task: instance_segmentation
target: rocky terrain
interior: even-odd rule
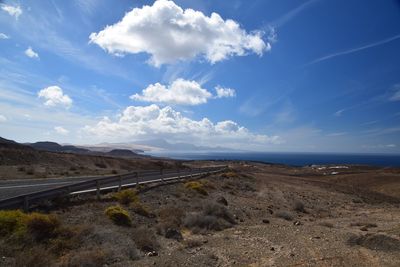
[[[19,227],[0,234],[0,265],[5,266],[400,266],[400,170],[357,166],[316,166],[303,168],[243,162],[229,162],[230,171],[195,180],[155,185],[104,195],[100,201],[91,196],[60,200],[41,209],[38,214],[17,215],[24,219]],[[0,212],[0,223],[6,218],[16,218]],[[192,162],[199,166],[206,162]]]

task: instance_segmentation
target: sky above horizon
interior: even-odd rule
[[[0,1],[0,136],[22,142],[49,141],[77,144],[93,144],[105,142],[131,142],[155,139],[164,139],[172,143],[181,142],[204,146],[219,146],[244,150],[265,151],[300,152],[400,153],[400,1],[318,0],[242,0],[222,1],[208,0],[108,1],[104,0],[60,1],[11,1]]]

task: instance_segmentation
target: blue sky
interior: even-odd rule
[[[258,151],[278,151],[400,153],[400,5],[398,1],[321,0],[299,1],[295,0],[175,1],[60,1],[1,1],[0,16],[0,136],[22,142],[49,140],[65,143],[86,144],[105,142],[130,142],[161,138],[173,142],[186,142],[198,145],[219,146]]]

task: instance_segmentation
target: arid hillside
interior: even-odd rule
[[[324,166],[330,171],[313,168],[301,168],[241,162],[230,162],[230,170],[221,174],[204,177],[196,180],[148,186],[104,195],[99,202],[92,196],[61,200],[41,208],[40,214],[0,214],[0,225],[5,216],[15,218],[15,226],[1,234],[0,248],[1,264],[5,266],[369,266],[400,266],[400,195],[391,189],[400,184],[400,170],[347,166],[343,168]]]
[[[156,169],[160,168],[160,164],[164,164],[168,165],[173,161],[169,160],[160,160],[148,157],[143,157],[129,158],[128,155],[135,155],[134,153],[130,154],[120,150],[112,153],[97,153],[103,155],[96,155],[75,153],[59,152],[53,152],[34,149],[32,147],[20,144],[13,141],[1,138],[0,141],[0,179],[46,178],[66,176],[98,175],[123,173],[134,170],[143,169]]]

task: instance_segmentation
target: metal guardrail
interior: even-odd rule
[[[189,169],[167,170],[156,170],[132,172],[127,174],[99,178],[71,184],[27,194],[19,195],[11,198],[0,200],[0,210],[2,209],[23,208],[27,212],[32,204],[45,200],[51,200],[63,196],[84,194],[96,192],[97,198],[100,198],[101,192],[114,190],[117,189],[118,191],[126,187],[132,187],[137,185],[168,181],[194,177],[224,171],[228,166],[213,166],[213,167]]]

